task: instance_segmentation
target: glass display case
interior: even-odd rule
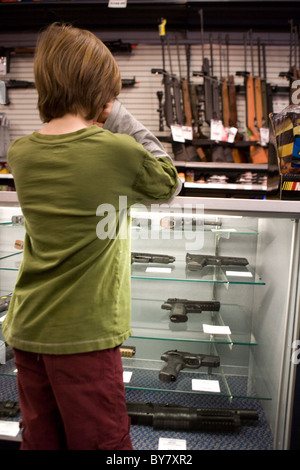
[[[163,395],[167,392],[173,395],[173,403],[180,394],[199,396],[227,399],[232,403],[237,399],[249,400],[249,409],[254,400],[260,401],[274,437],[274,449],[288,449],[291,429],[291,416],[294,400],[294,383],[297,364],[293,359],[295,342],[299,337],[298,325],[299,317],[299,225],[300,203],[295,201],[247,200],[178,197],[170,204],[154,204],[146,207],[140,206],[130,208],[131,218],[132,257],[131,272],[132,300],[132,335],[124,344],[133,354],[125,354],[123,358],[125,388],[129,390],[154,391]],[[20,210],[14,196],[10,195],[8,200],[2,202],[0,218],[0,274],[1,296],[7,296],[12,292],[22,257],[22,241],[24,237],[24,228]],[[2,352],[1,376],[16,376],[13,360],[6,361]],[[6,345],[1,337],[3,351]]]

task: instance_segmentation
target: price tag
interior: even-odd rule
[[[223,139],[224,129],[223,124],[221,120],[211,120],[210,125],[210,136],[211,140],[213,140],[222,141]]]
[[[237,128],[233,127],[229,127],[231,128],[226,128],[227,132],[227,142],[232,143],[234,142],[236,134],[237,134]]]
[[[261,145],[267,145],[269,142],[269,128],[260,128],[260,141]]]
[[[227,326],[221,326],[215,325],[203,324],[203,332],[209,334],[226,334],[230,335],[231,333],[231,331],[229,327]]]
[[[152,267],[147,267],[146,270],[146,272],[151,273],[171,273],[172,271],[172,269],[170,268]]]
[[[20,430],[19,426],[19,422],[11,421],[5,421],[1,420],[0,423],[0,434],[1,436],[5,436],[16,437],[18,434]]]
[[[0,322],[1,324],[4,320],[6,316],[6,314],[4,314],[4,315],[0,317]]]
[[[192,127],[188,126],[182,126],[182,130],[184,138],[187,140],[192,140],[193,138],[193,131]]]
[[[128,371],[123,371],[123,382],[125,383],[129,383],[131,379],[132,375],[132,372]]]
[[[6,57],[0,57],[0,75],[6,75],[7,73],[7,62]]]
[[[229,276],[247,277],[253,277],[252,273],[248,271],[227,271],[226,269],[226,275]]]
[[[186,450],[186,440],[180,439],[159,438],[158,450]]]
[[[5,343],[4,341],[0,341],[0,364],[5,364],[6,362],[6,348]]]
[[[215,392],[219,393],[220,392],[220,388],[219,381],[217,380],[196,379],[192,379],[192,390],[196,391]]]
[[[127,0],[109,0],[108,7],[111,8],[126,8],[127,6]]]
[[[183,131],[182,126],[176,125],[172,125],[171,127],[171,131],[173,140],[177,142],[181,142],[184,143],[185,141],[185,139]]]

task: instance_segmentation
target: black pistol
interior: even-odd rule
[[[179,372],[184,368],[197,369],[202,366],[213,367],[218,367],[220,364],[220,360],[219,356],[210,355],[202,354],[195,354],[187,352],[182,352],[175,350],[171,350],[162,354],[161,360],[165,360],[166,364],[159,373],[159,379],[164,382],[172,382],[176,381]]]
[[[200,313],[203,311],[219,311],[220,307],[220,302],[216,301],[198,301],[183,299],[172,298],[168,298],[166,302],[160,307],[163,309],[170,310],[170,316],[169,314],[170,321],[176,323],[180,323],[187,322],[188,318],[187,313]]]
[[[195,271],[200,270],[206,266],[245,266],[249,264],[248,260],[246,258],[238,257],[221,256],[207,255],[193,254],[187,253],[186,258],[186,263],[188,270]]]

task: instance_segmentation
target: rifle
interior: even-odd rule
[[[188,80],[187,79],[182,77],[181,71],[180,56],[180,52],[179,47],[177,39],[176,42],[177,52],[179,71],[180,79],[182,95],[183,100],[184,116],[184,124],[192,128],[193,126],[192,117],[191,102],[190,97]]]
[[[209,37],[210,45],[210,53],[211,75],[212,97],[212,109],[213,119],[217,120],[221,118],[220,107],[220,97],[219,82],[217,78],[214,74],[213,55],[213,44],[212,37],[211,33]],[[220,57],[220,67],[221,65],[221,55]]]
[[[220,302],[216,301],[195,301],[184,299],[168,298],[166,302],[160,308],[171,311],[169,317],[172,322],[179,323],[186,322],[188,319],[187,313],[202,313],[202,311],[219,311],[220,307]]]
[[[209,59],[205,58],[204,51],[204,36],[203,13],[202,8],[199,12],[200,16],[201,37],[202,59],[202,68],[201,72],[196,72],[198,71],[193,72],[193,76],[199,76],[199,75],[203,77],[204,89],[204,109],[205,121],[210,125],[211,121],[213,118],[213,100],[212,79],[210,70]]]
[[[216,432],[232,432],[238,429],[243,425],[255,424],[258,420],[258,411],[250,409],[210,408],[203,408],[185,407],[180,405],[148,403],[142,403],[126,402],[127,412],[133,425],[140,425],[151,426],[156,430],[199,431],[203,432],[207,431]]]
[[[9,105],[9,100],[7,90],[11,88],[35,88],[35,84],[32,82],[20,80],[14,80],[8,79],[10,80],[0,80],[0,104],[7,105]]]
[[[252,74],[247,71],[245,66],[245,71],[243,72],[236,72],[237,75],[242,75],[245,77],[244,84],[245,82],[246,98],[246,117],[247,131],[249,135],[249,140],[255,142],[259,142],[260,138],[260,133],[256,126],[255,96],[254,85],[254,79]],[[253,163],[267,163],[267,157],[265,151],[259,144],[254,146],[250,146],[250,157]],[[246,66],[247,46],[247,36],[245,33],[244,38],[244,43],[245,65]]]
[[[159,373],[159,380],[170,383],[177,380],[178,374],[181,370],[186,368],[191,369],[197,369],[202,366],[211,367],[219,367],[220,363],[220,359],[219,356],[208,355],[204,354],[196,354],[174,350],[170,350],[162,354],[161,359],[167,363],[161,370]]]
[[[140,253],[132,252],[131,255],[131,263],[158,263],[167,264],[172,263],[175,261],[175,257],[167,255],[156,254],[144,253]]]
[[[230,75],[229,62],[229,36],[227,35],[225,36],[226,50],[227,72],[227,82],[229,110],[229,119],[228,117],[228,113],[225,113],[225,123],[228,120],[229,125],[237,129],[238,127],[237,111],[236,94],[236,88],[233,75]],[[232,157],[235,163],[242,163],[247,161],[243,152],[240,149],[234,148],[232,150]],[[243,136],[238,130],[235,137],[235,141],[243,141]],[[227,102],[225,87],[225,83],[224,86],[225,102]],[[224,120],[224,113],[223,118]]]
[[[262,107],[262,124],[263,126],[267,126],[268,122],[268,102],[267,89],[267,85],[265,75],[265,52],[263,55],[263,66],[264,74],[262,78],[260,78],[261,93]],[[258,38],[257,41],[258,66],[258,69],[259,77],[261,77],[261,49],[260,38]]]
[[[248,260],[246,258],[238,257],[221,256],[207,255],[201,255],[186,253],[186,264],[188,269],[192,271],[196,271],[200,270],[206,266],[245,266],[249,264]]]
[[[194,124],[196,136],[194,137],[200,137],[202,133],[201,134],[201,129],[202,123],[200,115],[200,110],[201,106],[200,106],[198,97],[199,91],[200,86],[195,84],[191,83],[190,76],[190,50],[191,48],[189,44],[185,48],[186,55],[187,69],[187,80],[189,85],[191,105],[192,117]]]
[[[273,113],[273,104],[272,89],[271,84],[267,82],[266,61],[265,44],[262,45],[263,68],[262,92],[262,94],[266,96],[265,99],[263,96],[263,114],[266,126],[269,121],[269,117],[270,113]]]
[[[159,131],[164,131],[164,125],[163,116],[164,118],[163,106],[162,102],[163,96],[163,92],[161,91],[157,91],[158,103],[159,101],[159,106],[157,110],[159,113]]]
[[[186,54],[187,70],[187,85],[189,90],[190,100],[190,107],[193,126],[193,134],[194,138],[207,139],[207,136],[204,135],[201,128],[203,124],[201,117],[201,107],[199,103],[199,99],[198,95],[200,94],[200,86],[195,84],[191,83],[190,76],[190,45],[186,45],[185,50]],[[207,151],[205,152],[202,147],[198,147],[196,150],[199,157],[201,161],[206,161],[206,155]],[[189,117],[189,111],[188,114]]]
[[[226,77],[223,77],[222,72],[222,54],[221,35],[218,36],[219,42],[219,50],[220,70],[221,92],[222,114],[223,126],[228,129],[230,125],[230,120],[229,93],[227,81]],[[219,146],[213,150],[213,161],[233,162],[232,150],[227,146]],[[214,109],[218,109],[217,110],[219,114],[219,101],[217,101],[217,97],[219,100],[219,85],[213,85],[215,91],[213,93],[218,96],[214,99]],[[220,119],[221,117],[217,113],[215,119]],[[213,59],[211,56],[211,62]]]

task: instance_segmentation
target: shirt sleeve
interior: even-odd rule
[[[123,106],[119,100],[115,100],[112,110],[104,124],[103,128],[115,133],[126,134],[131,136],[139,143],[143,145],[143,147],[157,159],[168,159],[171,163],[176,173],[177,173],[171,157],[166,152],[164,148],[158,139],[141,123]],[[171,199],[178,195],[182,188],[182,183],[177,174],[177,180],[178,182],[177,187]]]

